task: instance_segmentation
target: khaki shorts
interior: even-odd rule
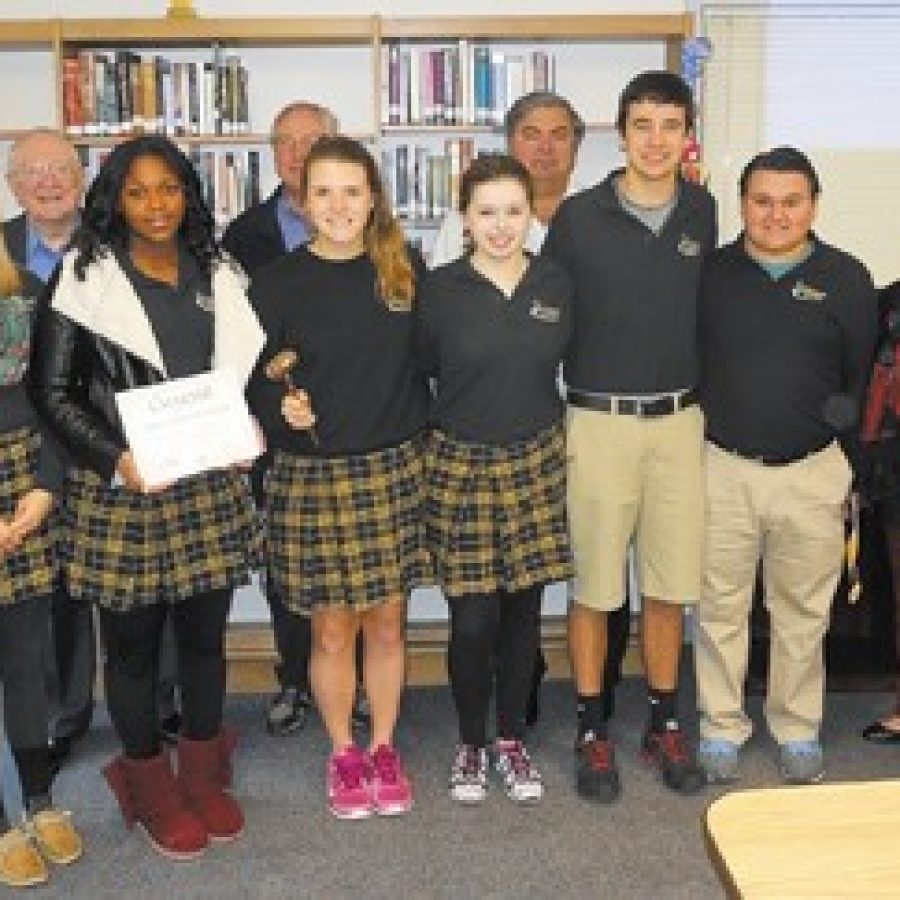
[[[643,595],[678,604],[693,604],[699,596],[702,583],[704,504],[704,473],[703,414],[696,405],[655,419],[611,414],[570,406],[567,415],[567,445],[569,462],[568,505],[576,572],[574,596],[577,604],[605,612],[620,607],[626,598],[624,581],[627,549],[632,538],[636,542],[639,582]]]

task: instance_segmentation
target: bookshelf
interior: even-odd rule
[[[190,134],[176,138],[188,151],[259,152],[261,193],[264,197],[275,184],[267,131],[277,110],[298,98],[322,103],[337,113],[342,130],[366,142],[378,159],[404,145],[439,153],[448,139],[471,139],[477,151],[503,148],[503,130],[494,124],[383,124],[384,56],[392,45],[421,49],[485,44],[514,57],[535,50],[545,51],[554,59],[555,89],[571,101],[587,123],[587,135],[579,154],[574,183],[584,187],[602,178],[620,160],[613,120],[620,87],[636,72],[648,68],[679,70],[681,43],[693,34],[693,18],[688,14],[670,14],[478,16],[325,16],[0,20],[0,83],[17,86],[8,92],[0,116],[0,144],[7,144],[25,129],[39,125],[64,128],[63,59],[81,51],[111,54],[119,50],[189,62],[205,61],[217,42],[227,54],[237,54],[248,71],[249,130],[240,134]],[[258,592],[250,588],[236,603],[236,616],[251,628],[245,655],[253,659],[271,654],[271,640],[254,632],[253,623],[267,618],[265,604]],[[410,604],[410,617],[431,636],[435,628],[442,632],[446,608],[437,590],[417,591]],[[407,220],[407,230],[427,247],[438,219],[414,209]],[[113,136],[85,135],[76,138],[88,154],[100,154],[119,139]],[[545,601],[545,612],[557,617],[565,613],[565,590],[561,586]],[[438,669],[443,673],[443,640],[428,638],[421,646],[441,646]],[[15,210],[10,196],[1,197],[4,216]],[[562,665],[562,641],[554,648]]]
[[[486,121],[439,120],[391,122],[384,108],[388,85],[387,57],[391,51],[417,54],[479,47],[514,62],[542,52],[552,70],[550,85],[569,98],[585,118],[588,134],[576,178],[582,184],[598,179],[615,161],[614,102],[622,82],[643,67],[678,68],[682,40],[692,35],[693,21],[689,14],[607,14],[595,15],[457,16],[320,16],[108,18],[41,19],[0,21],[0,79],[24,86],[12,93],[0,119],[0,141],[10,141],[24,130],[40,124],[65,130],[67,104],[64,71],[67,61],[83,56],[113,60],[117,52],[152,61],[158,57],[173,65],[202,68],[218,46],[224,57],[236,58],[247,73],[246,120],[229,135],[213,128],[183,127],[175,137],[188,152],[259,156],[260,193],[266,195],[275,181],[267,139],[268,126],[277,110],[288,101],[302,98],[318,101],[337,112],[342,130],[368,143],[377,156],[394,160],[399,146],[411,160],[445,155],[444,141],[471,140],[475,152],[503,148],[502,108],[493,109]],[[94,166],[120,137],[115,126],[72,135]],[[410,210],[410,227],[429,230],[452,198],[442,197],[438,204],[422,203]],[[514,75],[509,83],[525,89],[532,83]],[[514,99],[512,90],[501,107]]]

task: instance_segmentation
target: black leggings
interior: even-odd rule
[[[493,662],[496,649],[497,702],[497,737],[522,740],[525,733],[525,714],[540,635],[540,613],[543,585],[537,585],[518,592],[469,595],[450,599],[451,635],[448,658],[451,687],[459,719],[461,742],[480,748],[486,745],[487,714],[495,668]]]
[[[51,599],[50,595],[31,598],[9,605],[0,606],[0,676],[3,682],[4,722],[10,746],[18,768],[26,803],[33,810],[47,804],[52,778],[49,745],[49,703],[45,672],[50,651],[50,611]]]
[[[122,612],[99,609],[99,623],[106,653],[105,668],[106,697],[111,718],[124,747],[125,756],[132,759],[147,759],[160,753],[157,693],[157,677],[163,626],[169,610],[163,603]],[[232,593],[229,589],[194,596],[171,607],[177,652],[184,735],[194,741],[214,738],[221,728],[225,684],[224,634]]]

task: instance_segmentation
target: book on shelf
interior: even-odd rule
[[[458,208],[460,177],[471,161],[475,152],[474,139],[466,137],[446,140],[443,150],[412,144],[402,143],[383,151],[382,170],[392,208],[400,219],[423,225],[440,220],[449,210]]]
[[[250,132],[250,113],[248,99],[248,72],[238,56],[223,54],[221,46],[215,45],[209,61],[174,61],[158,55],[144,56],[123,49],[108,53],[82,49],[63,58],[63,109],[65,130],[74,137],[113,136],[142,132],[162,133],[170,136],[209,135],[242,135]]]
[[[229,149],[199,150],[191,150],[190,157],[203,187],[204,199],[213,216],[218,229],[222,229],[235,217],[260,201],[260,155],[258,150],[233,150]]]
[[[217,228],[222,229],[236,216],[249,207],[260,202],[261,197],[260,174],[260,152],[256,150],[217,148],[213,150],[189,150],[189,156],[200,181],[204,201],[214,218]],[[111,152],[111,148],[81,146],[78,151],[88,184],[94,179]]]
[[[536,90],[553,90],[555,86],[555,61],[552,54],[541,50],[525,52],[462,39],[448,46],[432,47],[391,42],[382,48],[381,119],[383,125],[466,125],[499,126],[511,105],[523,94]]]

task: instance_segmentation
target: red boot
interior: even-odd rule
[[[202,820],[212,841],[228,842],[236,838],[243,832],[244,818],[241,809],[226,788],[231,787],[231,757],[237,741],[236,731],[225,728],[214,739],[199,741],[182,738],[178,744],[178,777],[183,786],[191,808]]]
[[[207,848],[209,840],[203,821],[189,808],[181,786],[173,773],[168,755],[162,752],[153,758],[133,760],[120,756],[102,771],[118,801],[127,826],[131,828],[137,822],[159,853],[173,860],[189,860],[200,856]]]

